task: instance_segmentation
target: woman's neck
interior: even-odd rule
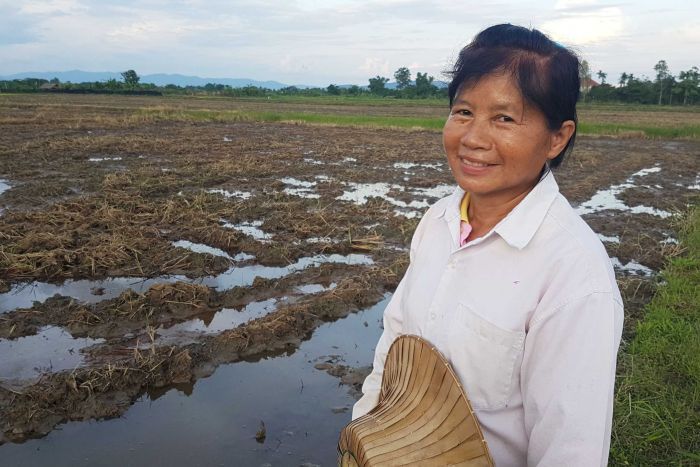
[[[468,210],[469,223],[472,228],[468,241],[481,237],[487,233],[512,211],[527,195],[534,187],[534,185],[512,199],[495,199],[489,196],[481,196],[471,192]]]

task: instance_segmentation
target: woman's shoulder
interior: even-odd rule
[[[542,231],[538,242],[540,248],[547,248],[557,263],[557,267],[567,269],[575,278],[578,287],[582,287],[586,284],[595,289],[608,290],[617,290],[614,272],[610,259],[600,238],[582,218],[574,210],[563,195],[558,195],[552,204],[541,227]]]

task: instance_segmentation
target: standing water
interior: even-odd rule
[[[220,366],[211,377],[198,380],[193,384],[144,395],[119,419],[83,422],[68,422],[41,439],[29,440],[22,444],[7,444],[0,446],[2,465],[102,466],[143,465],[183,466],[196,465],[239,465],[244,466],[313,464],[327,466],[336,464],[336,446],[339,432],[350,420],[350,412],[354,400],[337,378],[314,368],[315,364],[330,360],[354,367],[371,365],[375,345],[381,333],[380,322],[383,310],[389,300],[389,295],[372,307],[320,327],[293,354],[264,358],[256,362],[241,362]],[[254,439],[262,420],[268,434],[262,444]]]

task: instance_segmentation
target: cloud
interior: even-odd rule
[[[359,70],[367,74],[372,75],[386,75],[390,73],[389,63],[387,60],[375,57],[367,57],[361,65],[359,66]]]
[[[87,8],[77,0],[35,0],[21,2],[20,11],[25,14],[36,15],[67,14],[79,11],[83,11]]]
[[[603,6],[594,0],[561,0],[554,6],[558,14],[556,18],[546,21],[539,27],[555,40],[573,46],[599,43],[620,36],[624,31],[625,18],[622,9],[616,6]]]
[[[641,0],[633,5],[587,0],[557,0],[545,4],[515,2],[511,0],[492,2],[441,0],[256,0],[55,0],[0,0],[0,63],[5,73],[45,69],[62,70],[73,68],[112,71],[132,68],[141,74],[160,72],[181,73],[212,77],[247,77],[257,79],[273,79],[296,84],[367,83],[368,78],[378,74],[390,78],[398,67],[408,66],[412,73],[427,72],[439,79],[443,70],[448,69],[459,51],[477,32],[490,25],[505,22],[527,26],[538,25],[557,41],[582,48],[591,57],[600,57],[600,62],[591,66],[614,70],[612,65],[624,55],[627,61],[644,58],[651,51],[665,49],[664,55],[671,64],[672,54],[696,57],[698,26],[688,23],[682,30],[670,25],[685,23],[679,19],[698,18],[697,6],[679,16],[671,8],[652,0]],[[669,26],[651,35],[660,20]]]
[[[21,13],[18,9],[7,8],[0,17],[0,46],[14,44],[18,44],[29,43],[37,40],[38,36],[36,29],[36,21],[30,16]]]

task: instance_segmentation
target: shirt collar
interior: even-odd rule
[[[549,208],[560,191],[551,171],[548,171],[518,205],[514,208],[491,230],[500,236],[511,246],[518,249],[523,249],[531,240],[544,219]],[[442,211],[438,213],[438,217],[444,217],[448,223],[459,222],[460,218],[460,204],[465,192],[458,186],[448,198]]]

